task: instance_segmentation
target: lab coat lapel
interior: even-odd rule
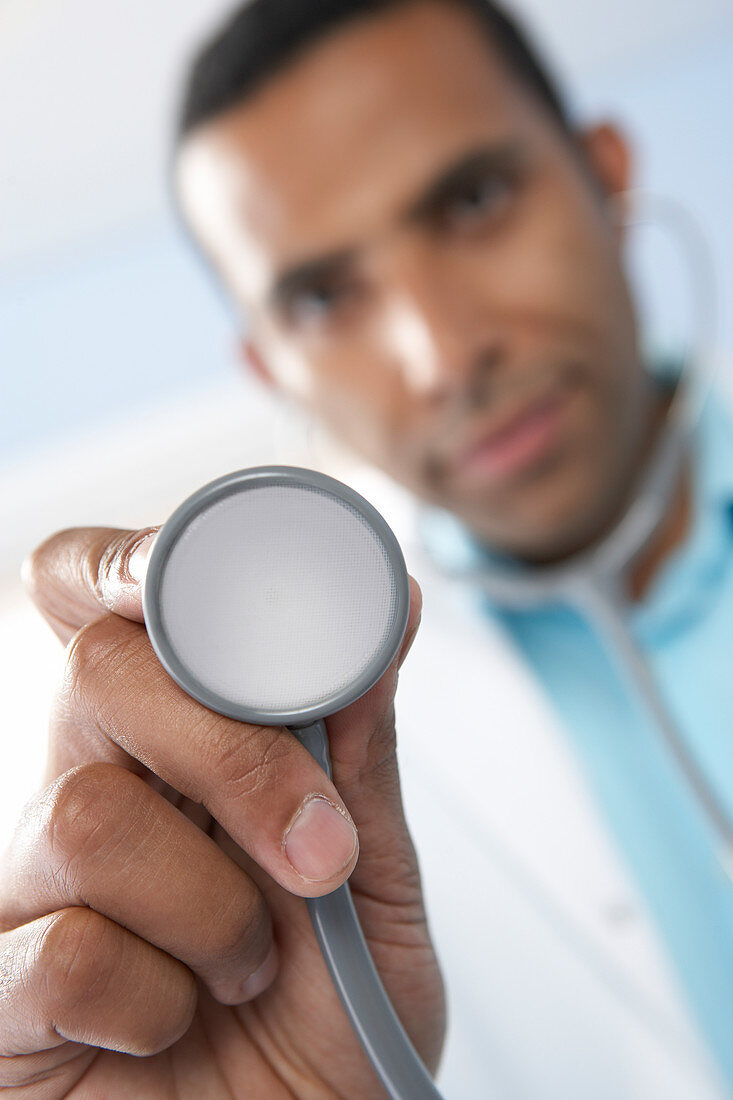
[[[685,1075],[684,1065],[690,1066],[690,1095],[700,1095],[699,1082],[704,1081],[703,1095],[723,1095],[725,1090],[710,1083],[720,1079],[687,1009],[643,900],[631,879],[600,816],[561,727],[537,683],[498,626],[479,613],[466,586],[443,577],[419,544],[416,501],[372,469],[362,468],[349,480],[385,515],[402,546],[410,573],[418,579],[424,595],[423,622],[401,673],[396,702],[400,766],[404,777],[423,775],[426,788],[449,794],[451,810],[464,816],[467,829],[484,833],[487,858],[497,857],[515,882],[525,884],[524,894],[539,918],[562,930],[564,944],[574,944],[579,960],[607,990],[612,985],[628,1009],[636,1001],[635,1019],[657,1037],[648,1044],[654,1051],[661,1033],[674,1049],[674,1073]],[[573,1010],[582,1013],[593,1008],[575,1005]]]
[[[398,698],[399,737],[407,767],[411,758],[432,772],[470,811],[475,827],[483,829],[525,880],[529,881],[553,918],[566,922],[569,937],[589,959],[594,957],[604,972],[616,974],[658,1020],[692,1048],[699,1049],[699,1041],[643,901],[623,865],[555,718],[534,679],[496,627],[476,612],[461,586],[439,579],[430,563],[412,558],[410,562],[424,589],[423,625],[401,676]]]

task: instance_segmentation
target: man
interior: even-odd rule
[[[600,538],[622,514],[663,423],[669,396],[643,368],[633,307],[621,265],[619,198],[631,183],[628,148],[614,127],[575,131],[542,68],[512,24],[482,0],[396,0],[382,3],[255,0],[202,52],[189,81],[175,163],[177,201],[192,233],[248,320],[243,350],[251,367],[455,525],[435,554],[502,552],[538,565],[561,561]],[[335,782],[324,777],[285,731],[240,727],[185,699],[159,669],[142,626],[139,589],[149,532],[64,531],[37,550],[27,570],[30,588],[51,625],[70,648],[66,681],[53,714],[47,783],[26,813],[5,861],[2,894],[5,1009],[0,1029],[3,1083],[40,1096],[377,1096],[379,1088],[344,1019],[315,946],[302,898],[328,892],[350,876],[364,931],[395,1007],[431,1072],[438,1067],[445,1023],[443,990],[426,923],[415,856],[402,813],[391,713],[397,670],[415,634],[419,599],[415,590],[410,630],[396,664],[372,691],[329,723]],[[476,614],[452,635],[465,677],[435,702],[441,663],[406,678],[401,715],[413,704],[450,731],[442,758],[420,760],[411,733],[405,745],[429,802],[418,829],[429,889],[456,896],[455,928],[463,943],[442,954],[455,1027],[443,1082],[468,1096],[721,1097],[733,1082],[729,1035],[733,1013],[733,902],[705,826],[587,628],[561,609],[503,618],[542,678],[563,719],[564,754],[526,731],[521,714],[495,736],[481,657],[485,624]],[[723,676],[711,676],[731,605],[729,498],[715,425],[705,435],[706,463],[688,462],[659,535],[636,565],[629,584],[643,614],[655,615],[660,579],[685,592],[683,628],[666,650],[657,635],[644,639],[705,769],[731,804],[730,707]],[[602,865],[633,897],[604,930],[582,906],[596,887],[582,872]],[[689,602],[704,581],[711,599],[706,619]],[[673,570],[691,545],[696,583]],[[575,907],[553,889],[564,876],[575,890]],[[550,864],[531,875],[517,851]]]

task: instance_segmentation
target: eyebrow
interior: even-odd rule
[[[417,197],[411,200],[398,215],[398,221],[410,223],[428,220],[458,187],[471,181],[481,174],[492,174],[500,176],[511,176],[521,169],[525,156],[524,144],[515,139],[492,145],[472,149],[444,168],[428,184]],[[358,251],[356,245],[300,261],[277,276],[268,295],[272,306],[281,307],[301,293],[319,282],[337,276],[353,263]]]
[[[423,220],[430,217],[460,186],[474,181],[478,175],[513,176],[521,167],[525,158],[525,144],[515,139],[473,150],[465,154],[445,168],[403,212],[402,219],[409,222]]]

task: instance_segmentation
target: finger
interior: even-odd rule
[[[212,840],[140,778],[113,764],[86,764],[66,773],[29,803],[2,863],[3,901],[0,919],[5,927],[16,926],[69,906],[89,906],[182,962],[199,975],[217,999],[226,1004],[240,1003],[260,993],[275,976],[277,964],[268,909],[256,885]]]
[[[405,633],[399,650],[388,669],[372,688],[355,702],[327,720],[335,781],[342,793],[363,781],[370,772],[382,770],[392,762],[396,768],[395,754],[396,742],[394,723],[394,701],[399,670],[407,657],[418,633],[422,611],[422,592],[416,580],[410,576],[410,609]]]
[[[23,565],[22,574],[25,587],[41,612],[65,644],[79,628],[97,617],[106,610],[139,622],[143,621],[140,583],[144,575],[147,557],[152,547],[157,527],[133,531],[100,527],[68,529],[54,534],[29,555]]]
[[[105,759],[110,746],[115,744],[195,803],[202,803],[248,854],[287,891],[310,897],[331,891],[348,877],[358,856],[358,841],[353,822],[334,784],[290,732],[282,727],[257,727],[220,716],[189,697],[163,670],[142,627],[113,615],[90,624],[75,636],[69,650],[64,688],[57,698],[51,723],[51,752],[55,766],[65,770],[80,761],[68,757],[83,750],[85,759]]]
[[[0,1032],[0,1056],[18,1056],[55,1047],[68,1040],[137,1055],[151,1055],[167,1048],[181,1037],[189,1027],[195,1010],[197,995],[195,979],[183,964],[89,908],[66,908],[0,935],[0,971],[3,975],[3,1014]]]
[[[410,610],[403,640],[392,667],[396,673],[404,662],[412,646],[417,634],[420,624],[422,613],[423,600],[421,588],[414,577],[409,576],[410,596]]]
[[[404,638],[398,654],[382,678],[359,700],[327,720],[334,781],[347,803],[359,829],[362,855],[351,879],[352,890],[389,902],[393,911],[399,911],[401,921],[418,929],[422,924],[424,913],[417,860],[403,811],[397,754],[397,734],[395,728],[394,701],[399,670],[417,636],[422,609],[422,593],[414,578],[410,578],[410,612]],[[362,913],[363,924],[368,927],[369,915]]]

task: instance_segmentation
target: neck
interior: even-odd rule
[[[639,602],[645,597],[658,572],[667,559],[684,540],[689,530],[692,512],[692,488],[689,467],[689,456],[684,454],[678,475],[664,514],[653,536],[632,561],[627,573],[626,596],[633,602]],[[648,418],[644,441],[635,461],[636,475],[624,493],[620,496],[616,507],[589,540],[575,546],[569,554],[565,553],[535,564],[559,562],[604,539],[619,521],[629,504],[629,495],[638,488],[639,472],[645,469],[666,428],[672,393],[650,390],[648,396]]]
[[[692,513],[692,491],[689,465],[686,460],[682,466],[675,490],[664,518],[655,536],[633,563],[628,580],[628,597],[635,602],[641,601],[647,593],[660,568],[671,554],[684,540],[689,530]]]
[[[633,602],[639,602],[644,599],[660,569],[668,558],[684,540],[689,530],[692,513],[692,488],[689,464],[689,455],[686,450],[682,455],[673,488],[664,513],[655,532],[649,541],[633,559],[628,570],[626,580],[626,597]],[[637,470],[643,470],[652,459],[654,450],[659,446],[662,435],[668,430],[670,406],[674,398],[674,391],[652,391],[649,416],[649,429],[646,435],[646,442],[637,460]]]
[[[689,454],[684,453],[674,488],[664,514],[654,534],[643,548],[634,558],[628,570],[626,582],[626,596],[633,602],[639,602],[645,597],[658,572],[668,558],[685,539],[690,528],[693,506],[693,495],[689,464]],[[590,539],[586,538],[561,552],[540,557],[517,554],[518,559],[533,567],[560,564],[608,536],[627,508],[632,487],[628,486],[617,507]],[[645,434],[645,441],[635,464],[637,472],[644,468],[665,429],[672,394],[657,391],[649,398],[648,430]],[[474,538],[491,548],[491,542],[473,528]]]

